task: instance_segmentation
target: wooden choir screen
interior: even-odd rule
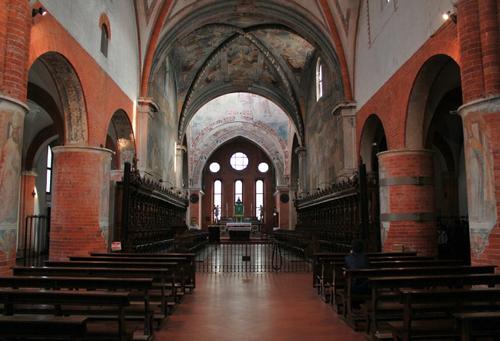
[[[349,251],[353,239],[361,239],[365,244],[367,251],[380,251],[380,237],[378,185],[376,177],[367,177],[364,165],[361,165],[356,175],[334,184],[329,187],[314,194],[298,199],[295,203],[297,210],[297,230],[314,236],[318,243],[318,248],[323,251],[340,252]]]
[[[138,170],[132,170],[130,163],[125,163],[123,181],[117,183],[116,202],[114,240],[122,242],[122,250],[129,252],[146,252],[157,251],[167,248],[173,241],[175,234],[186,230],[185,218],[188,200],[165,188],[159,183],[140,176]]]

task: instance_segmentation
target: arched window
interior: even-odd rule
[[[243,200],[243,183],[241,180],[237,180],[235,181],[234,190],[234,202],[236,202],[239,198],[242,202]]]
[[[215,180],[214,183],[213,194],[214,214],[214,221],[218,221],[221,219],[222,201],[222,182],[219,180]]]
[[[108,53],[109,34],[109,30],[106,24],[102,23],[104,24],[101,24],[101,39],[100,50],[102,54],[106,57],[107,57]]]
[[[320,58],[318,58],[316,66],[316,100],[318,101],[323,95],[323,66]]]
[[[256,183],[255,197],[255,201],[256,205],[255,204],[256,209],[255,213],[257,218],[262,221],[263,221],[264,215],[264,181],[262,180],[257,180]]]

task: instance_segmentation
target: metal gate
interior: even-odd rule
[[[47,216],[41,215],[34,215],[32,216],[27,216],[25,220],[25,227],[23,232],[20,237],[22,253],[23,255],[23,266],[38,266],[43,265],[43,261],[47,258],[49,246],[49,233],[48,220]]]
[[[196,255],[196,268],[198,272],[214,273],[231,272],[311,272],[311,263],[304,256],[286,249],[278,244],[271,241],[245,242],[230,242],[232,241],[213,244],[209,244]]]

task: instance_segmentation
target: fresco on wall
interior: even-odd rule
[[[23,123],[20,115],[16,115],[9,112],[0,112],[0,125],[3,129],[0,133],[0,144],[1,148],[0,161],[0,198],[2,198],[2,203],[0,206],[0,224],[17,224],[17,211],[19,188],[19,182],[21,171],[21,157],[22,129]]]
[[[464,121],[465,143],[465,154],[467,169],[468,203],[471,250],[473,257],[479,257],[484,251],[488,244],[489,236],[493,228],[496,224],[497,219],[493,164],[491,157],[491,151],[487,136],[487,132],[486,125],[480,114],[468,114]]]
[[[187,133],[189,150],[189,175],[191,185],[198,184],[201,171],[208,154],[229,139],[239,136],[244,136],[253,141],[266,151],[275,164],[276,169],[282,170],[281,177],[289,173],[289,162],[288,139],[295,131],[288,116],[274,103],[260,96],[248,93],[233,93],[216,98],[201,108],[190,122]]]
[[[343,167],[343,144],[340,117],[334,116],[327,110],[323,110],[319,109],[311,113],[306,122],[306,139],[307,151],[306,155],[308,192],[314,191],[318,188],[323,189],[335,181],[337,174]]]
[[[19,112],[18,109],[2,108],[3,105],[9,106],[8,102],[3,102],[0,106],[0,196],[1,200],[0,209],[0,253],[11,254],[15,251],[18,211],[20,178],[21,170],[21,157],[23,118],[23,113]]]
[[[148,122],[148,139],[147,150],[148,154],[147,167],[157,179],[161,179],[168,182],[175,183],[174,165],[175,157],[175,146],[178,121],[176,107],[177,107],[175,87],[175,81],[171,69],[170,61],[166,59],[154,77],[150,91],[158,106],[160,111],[152,114]]]

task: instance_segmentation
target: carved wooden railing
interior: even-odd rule
[[[116,207],[119,211],[115,213],[115,226],[114,241],[121,241],[123,250],[129,252],[144,252],[159,251],[166,248],[171,244],[176,233],[186,229],[185,218],[188,201],[176,193],[164,187],[160,183],[141,176],[137,170],[132,170],[130,163],[125,163],[123,181],[117,183]]]
[[[378,194],[378,180],[376,176],[367,176],[364,165],[362,165],[356,174],[349,178],[345,178],[318,192],[296,200],[295,204],[297,209],[297,225],[296,230],[301,232],[315,243],[314,250],[319,251],[344,252],[349,250],[353,239],[359,239],[363,240],[368,251],[380,251],[380,232]]]

